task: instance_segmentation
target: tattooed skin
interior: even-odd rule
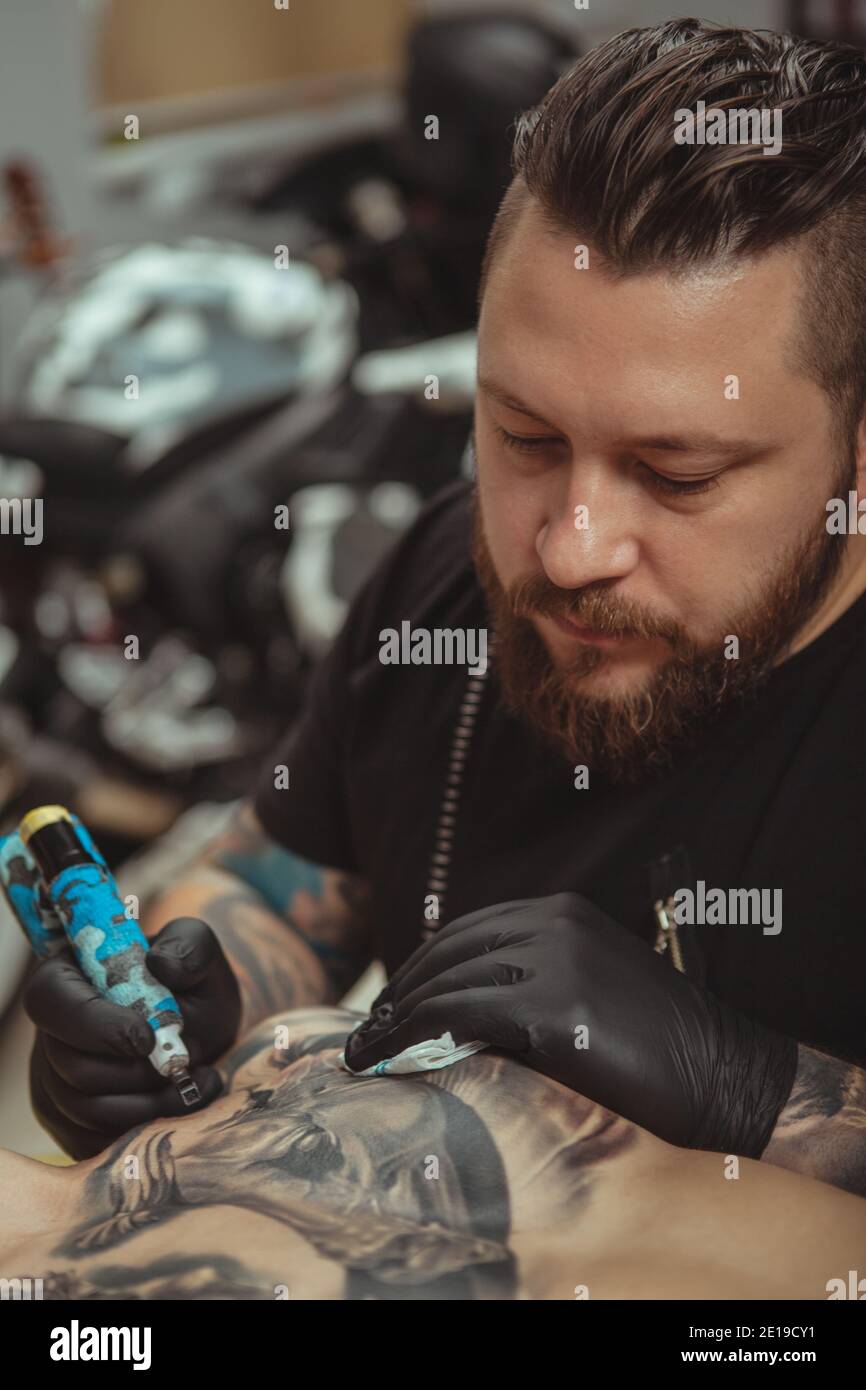
[[[510,1297],[516,1292],[516,1265],[508,1244],[512,1221],[510,1192],[501,1153],[470,1097],[479,1083],[466,1077],[402,1078],[396,1088],[390,1079],[352,1079],[338,1064],[348,1030],[344,1013],[336,1013],[339,1029],[323,1035],[304,1032],[309,1015],[289,1015],[259,1031],[228,1059],[224,1072],[234,1091],[231,1112],[201,1125],[191,1147],[179,1129],[145,1130],[114,1145],[86,1181],[87,1217],[56,1250],[72,1259],[120,1247],[148,1225],[169,1222],[191,1208],[228,1204],[263,1215],[301,1235],[320,1256],[345,1272],[344,1297]],[[523,1129],[523,1092],[536,1089],[535,1075],[518,1067],[519,1084],[503,1096],[503,1116],[513,1124],[512,1143],[544,1160],[548,1181],[558,1169],[557,1211],[565,1193],[574,1205],[588,1199],[594,1165],[635,1142],[635,1128],[584,1101],[585,1122],[567,1142],[574,1106],[544,1108],[528,1142]],[[485,1059],[486,1085],[496,1084],[496,1071],[515,1064],[493,1057]],[[286,1028],[285,1046],[274,1046],[274,1028]]]
[[[372,959],[368,885],[356,875],[314,864],[277,846],[265,833],[248,803],[243,803],[227,829],[210,843],[195,867],[161,899],[147,907],[143,930],[151,938],[170,918],[188,915],[203,918],[215,931],[239,981],[242,1000],[241,1033],[279,1009],[316,1003],[333,1003],[344,996]]]
[[[790,1097],[778,1120],[773,1136],[763,1155],[765,1161],[814,1176],[866,1197],[866,1071],[800,1044],[797,1072]]]
[[[49,1299],[505,1299],[597,1297],[825,1297],[826,1280],[846,1275],[866,1245],[866,1202],[795,1174],[744,1159],[733,1182],[723,1156],[675,1149],[505,1055],[486,1050],[445,1071],[406,1077],[358,1078],[340,1068],[341,1049],[358,1016],[337,1008],[294,1011],[269,1019],[222,1060],[227,1092],[203,1112],[134,1129],[97,1158],[59,1170],[0,1151],[0,1188],[19,1194],[0,1226],[0,1276],[41,1278]]]

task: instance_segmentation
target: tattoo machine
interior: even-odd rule
[[[69,942],[81,971],[104,998],[132,1009],[150,1025],[157,1041],[148,1059],[160,1075],[174,1083],[185,1105],[194,1105],[202,1098],[189,1070],[189,1054],[182,1040],[183,1019],[175,997],[150,974],[144,960],[150,944],[136,921],[128,916],[109,867],[79,818],[62,806],[40,806],[23,817],[16,831],[0,838],[0,881],[13,912],[37,955],[45,959]]]

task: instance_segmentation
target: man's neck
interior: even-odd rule
[[[838,620],[843,614],[866,590],[866,536],[849,536],[847,551],[838,575],[830,591],[814,614],[798,632],[782,660],[805,648]]]

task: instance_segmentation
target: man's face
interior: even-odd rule
[[[500,250],[490,272],[479,325],[479,380],[474,421],[477,477],[474,553],[497,633],[497,665],[507,702],[575,759],[629,777],[732,698],[758,685],[830,592],[844,555],[844,540],[826,533],[826,501],[853,484],[854,458],[835,441],[830,401],[817,385],[792,367],[789,349],[800,331],[796,253],[780,252],[711,271],[640,274],[616,282],[589,248],[590,269],[574,268],[575,238],[545,230],[533,199]]]

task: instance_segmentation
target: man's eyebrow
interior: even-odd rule
[[[478,388],[505,407],[524,414],[551,429],[555,428],[551,424],[518,398],[508,393],[491,380],[479,374],[477,381]]]
[[[770,450],[773,445],[751,439],[728,439],[708,433],[692,433],[676,436],[655,436],[644,438],[628,438],[621,441],[622,446],[636,452],[641,450],[695,454],[711,454],[716,456],[733,457],[757,456]],[[520,399],[504,390],[488,378],[478,375],[477,386],[503,406],[523,414],[550,429],[557,429]]]
[[[761,455],[770,451],[772,444],[750,439],[729,439],[706,433],[696,433],[680,436],[659,436],[637,439],[626,439],[622,441],[624,447],[634,451],[678,452],[692,454],[710,454],[717,456],[742,458]]]

